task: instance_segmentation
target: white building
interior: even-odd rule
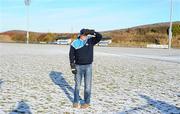
[[[112,38],[110,37],[103,37],[102,40],[96,45],[103,46],[107,46],[112,43]]]
[[[71,38],[69,37],[63,37],[65,36],[61,37],[63,36],[58,36],[56,40],[57,45],[58,44],[65,45],[69,45],[71,42]]]

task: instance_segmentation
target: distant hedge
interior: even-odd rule
[[[175,36],[180,35],[180,24],[175,24],[177,25],[173,25],[172,32],[174,37]]]

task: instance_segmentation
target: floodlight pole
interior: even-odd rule
[[[168,47],[170,52],[171,47],[172,33],[172,15],[173,7],[172,0],[171,0],[170,9],[170,21],[169,34],[169,42]]]
[[[31,0],[24,0],[25,4],[27,8],[27,16],[26,20],[27,28],[26,39],[27,37],[26,43],[29,44],[29,8]],[[25,98],[25,94],[23,94],[22,96],[22,100],[23,102]],[[22,84],[23,90],[25,85],[23,79],[22,82]]]
[[[29,8],[31,0],[26,0],[24,1],[27,8],[27,13],[26,22],[27,26],[26,39],[26,43],[29,44]]]

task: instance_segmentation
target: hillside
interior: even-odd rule
[[[104,35],[112,37],[113,42],[112,45],[121,46],[133,46],[142,47],[147,46],[145,45],[150,43],[161,44],[168,44],[168,36],[167,32],[169,25],[169,23],[155,23],[157,24],[152,24],[140,26],[124,29],[108,31],[103,32]],[[173,33],[172,46],[175,47],[180,47],[180,21],[178,22],[174,22],[173,25]]]
[[[168,37],[167,30],[169,26],[169,23],[154,23],[156,24],[143,25],[125,29],[114,30],[104,31],[100,32],[105,36],[108,36],[112,38],[112,42],[111,46],[120,46],[133,47],[144,47],[148,44],[152,43],[157,44],[168,44]],[[68,33],[44,33],[30,32],[30,42],[33,43],[37,43],[41,41],[43,41],[50,42],[55,40],[57,36],[71,36],[73,39],[77,37],[77,33],[72,34]],[[11,30],[13,31],[9,31],[1,33],[0,34],[0,42],[4,41],[5,43],[6,39],[2,36],[5,35],[5,37],[9,36],[10,37],[8,41],[8,42],[12,41],[19,42],[25,42],[26,37],[26,33],[25,31],[15,30]],[[178,22],[173,22],[173,33],[172,46],[175,47],[179,47],[180,49],[180,21],[176,21]]]

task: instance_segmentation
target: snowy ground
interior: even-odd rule
[[[87,109],[73,109],[72,104],[74,85],[74,78],[70,70],[68,56],[69,46],[48,45],[24,44],[12,44],[0,43],[0,114],[9,113],[17,114],[14,110],[21,104],[20,101],[23,100],[25,105],[23,108],[34,114],[67,114],[71,113],[80,114],[78,113],[93,114],[180,114],[180,50],[172,49],[170,52],[166,49],[151,49],[129,48],[119,48],[99,47],[95,47],[95,56],[93,66],[93,78],[92,99],[91,108]],[[83,99],[83,85],[81,91],[81,96]]]

